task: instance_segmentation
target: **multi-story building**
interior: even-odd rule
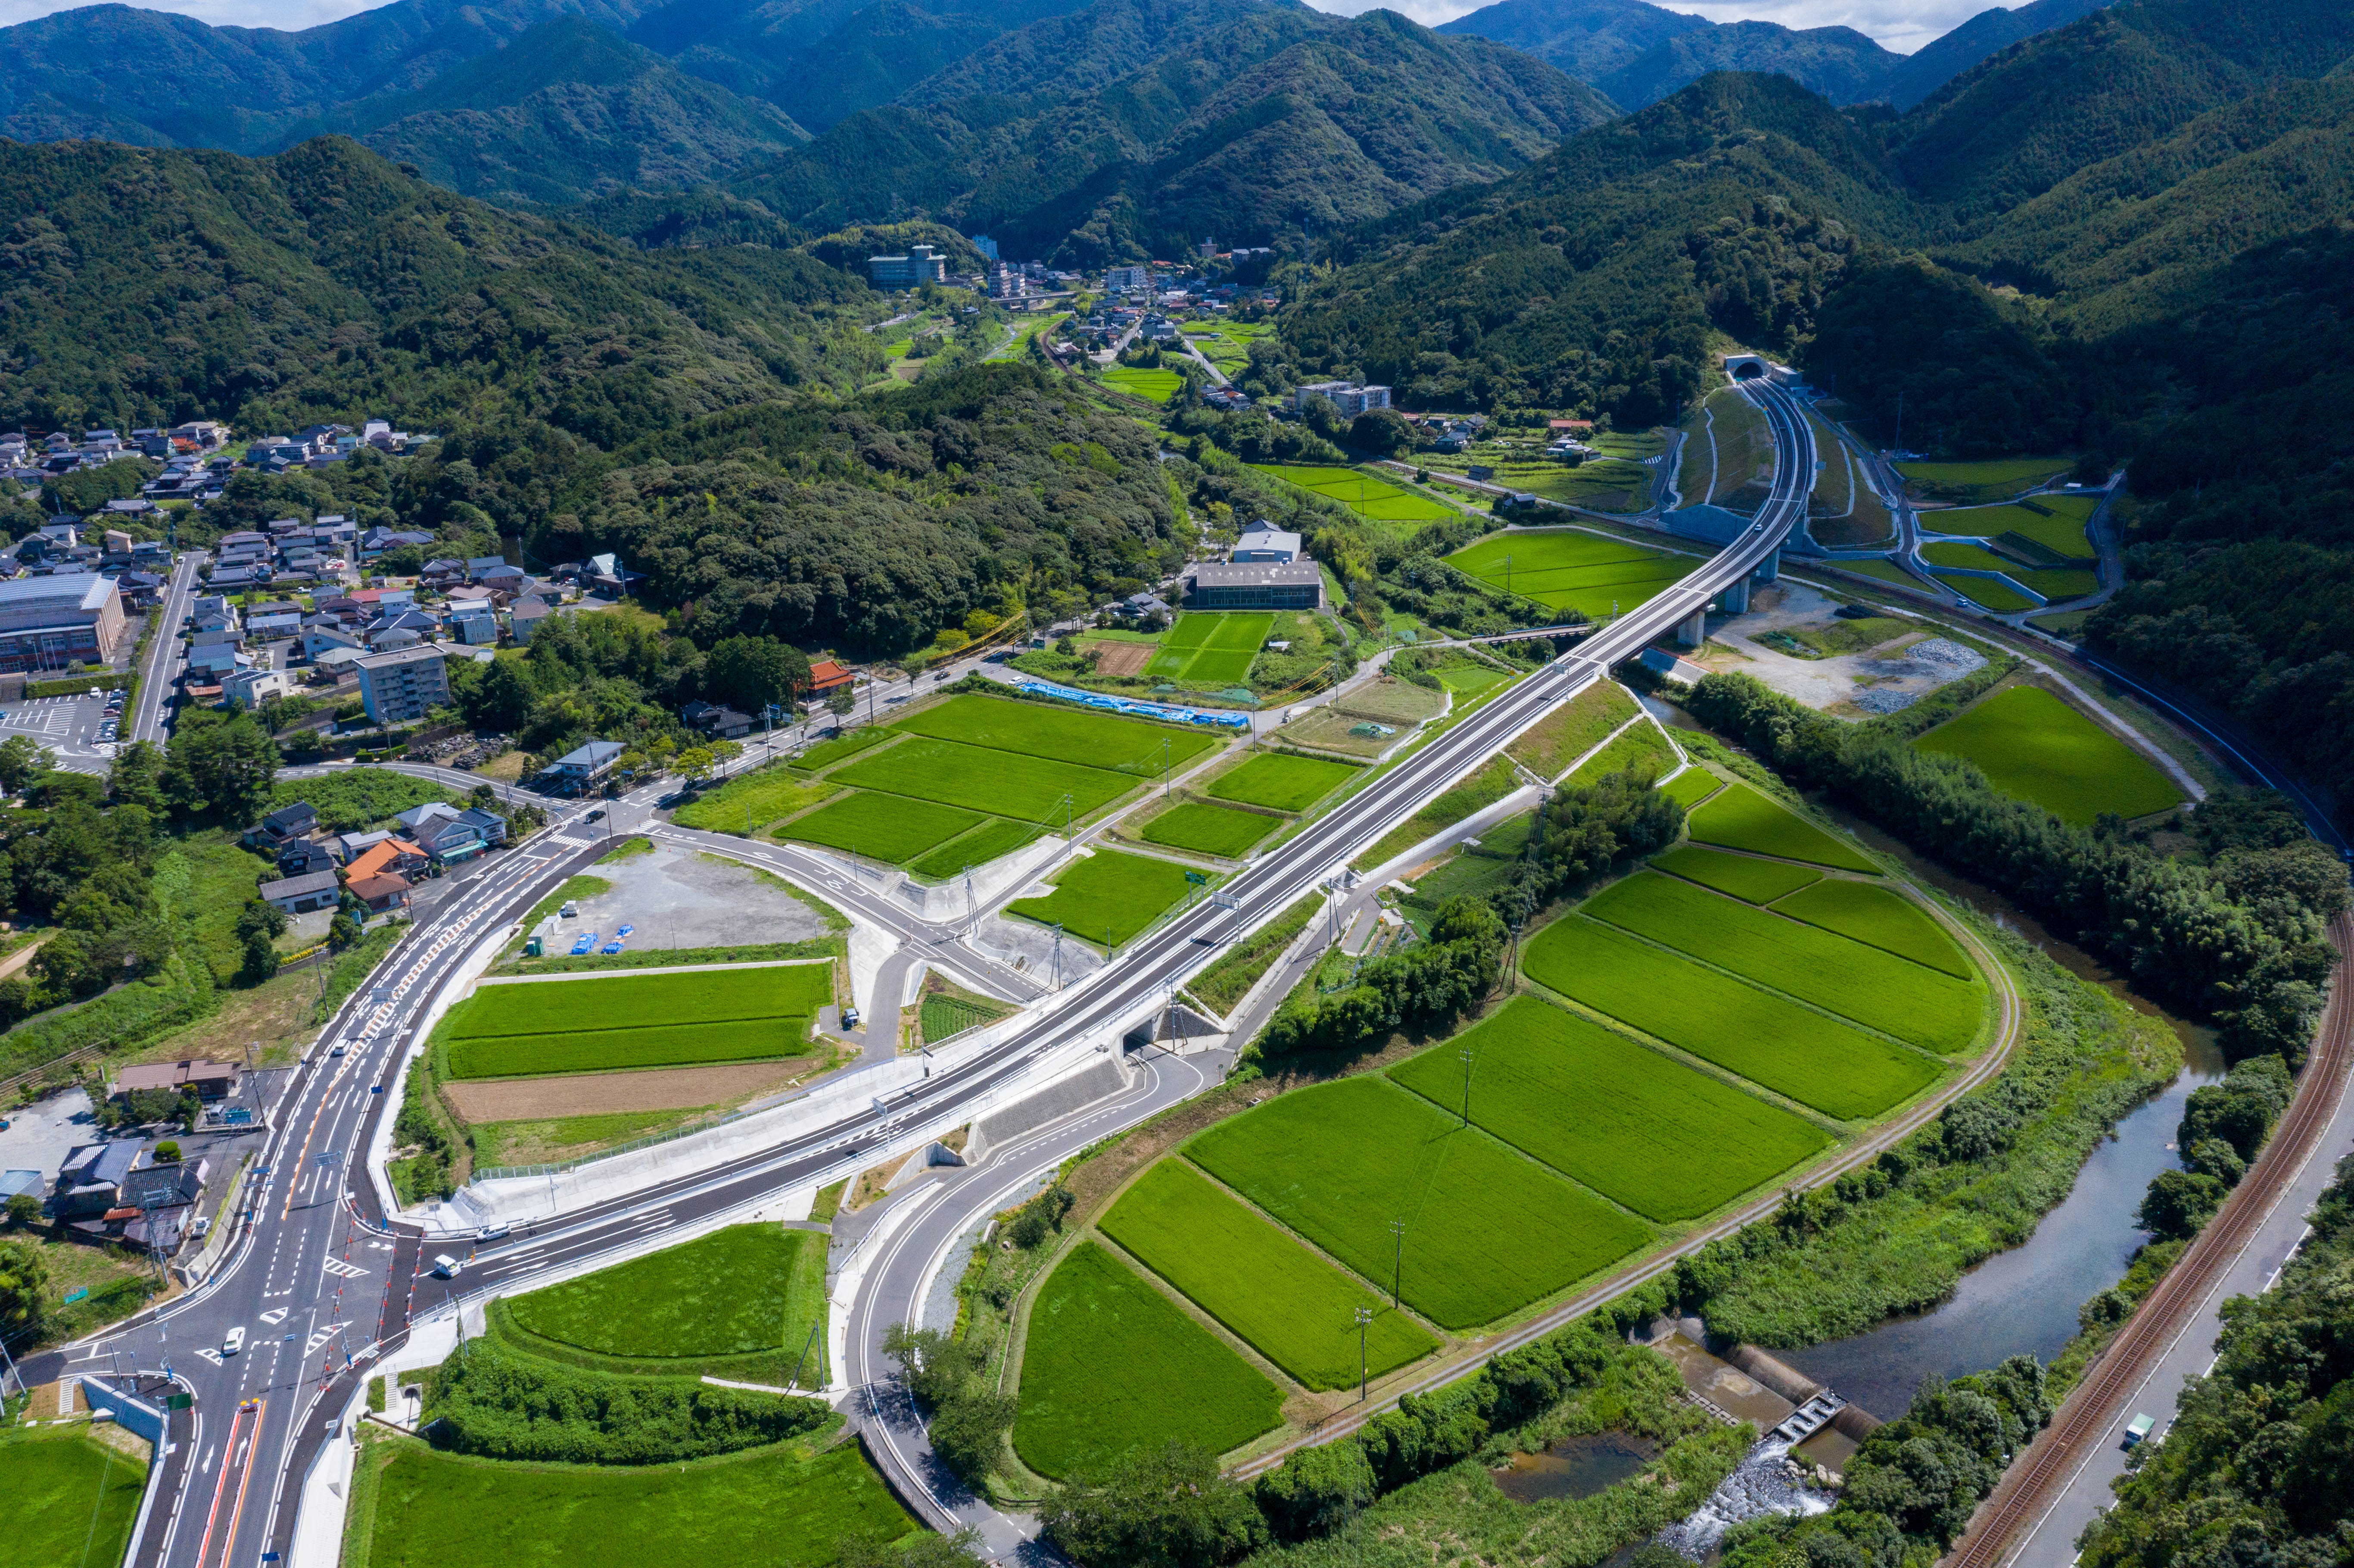
[[[23,577],[0,584],[0,672],[16,673],[64,669],[75,663],[96,664],[108,662],[125,633],[125,616],[120,589],[113,580],[86,572],[66,575]]]
[[[368,720],[379,726],[420,720],[434,707],[445,705],[451,699],[444,656],[437,648],[420,645],[372,654],[356,661],[362,698]]]
[[[1150,269],[1140,266],[1116,266],[1106,269],[1105,287],[1108,291],[1120,291],[1150,288],[1151,275]]]
[[[941,282],[945,281],[947,259],[929,245],[913,245],[905,255],[869,257],[870,283],[878,288],[913,288],[923,282]]]
[[[1298,386],[1290,394],[1292,408],[1302,409],[1310,396],[1321,396],[1331,401],[1342,415],[1352,417],[1374,409],[1391,408],[1390,387],[1377,385],[1357,386],[1344,381],[1328,381]]]

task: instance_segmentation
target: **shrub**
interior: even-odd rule
[[[724,1454],[797,1436],[826,1423],[832,1413],[823,1401],[715,1387],[684,1378],[642,1378],[605,1374],[509,1351],[493,1339],[478,1339],[461,1345],[430,1376],[424,1434],[435,1446],[493,1459],[636,1466]]]

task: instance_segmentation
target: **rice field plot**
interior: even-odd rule
[[[1338,698],[1331,707],[1341,714],[1399,725],[1411,725],[1437,715],[1447,704],[1441,694],[1386,674]]]
[[[1459,459],[1424,460],[1435,471],[1461,473],[1474,464],[1490,469],[1492,477],[1484,482],[1561,503],[1605,512],[1629,513],[1640,510],[1650,486],[1653,471],[1638,461],[1596,458],[1575,467],[1531,448],[1510,447],[1501,450],[1476,449]]]
[[[1203,802],[1183,801],[1153,817],[1139,830],[1140,836],[1149,842],[1225,859],[1238,859],[1284,824],[1284,819],[1264,813]]]
[[[1082,1241],[1056,1266],[1034,1300],[1023,1350],[1013,1444],[1024,1464],[1055,1479],[1099,1467],[1136,1449],[1185,1440],[1216,1454],[1230,1450],[1279,1425],[1282,1393],[1269,1379],[1097,1244]]]
[[[1919,577],[1892,561],[1882,559],[1866,560],[1841,560],[1832,563],[1834,569],[1916,591],[1925,589],[1926,586]]]
[[[869,726],[854,730],[808,747],[794,759],[794,767],[811,771],[822,769],[878,746],[897,738],[896,731]]]
[[[1646,721],[1632,726],[1576,768],[1566,782],[1583,786],[1592,785],[1613,774],[1631,769],[1642,770],[1656,779],[1679,765],[1680,758],[1658,725]]]
[[[383,1437],[362,1449],[363,1462],[382,1467],[359,1484],[373,1488],[376,1501],[366,1560],[371,1568],[568,1568],[583,1563],[661,1563],[689,1559],[744,1568],[826,1568],[840,1561],[841,1542],[850,1537],[879,1546],[922,1531],[854,1441],[819,1452],[804,1442],[775,1444],[711,1459],[648,1466],[533,1464],[489,1460],[438,1451],[415,1439]]]
[[[895,863],[910,861],[980,825],[985,820],[980,812],[888,794],[859,792],[832,802],[780,826],[777,837],[845,850],[864,858]]]
[[[1081,940],[1115,947],[1147,927],[1164,911],[1182,899],[1189,890],[1185,867],[1157,858],[1099,850],[1066,866],[1053,877],[1054,892],[1049,896],[1021,899],[1007,906],[1007,912],[1047,926],[1058,925]]]
[[[2018,563],[1973,543],[1946,541],[1925,545],[1921,550],[1922,556],[1933,566],[2005,573],[2020,570]]]
[[[1543,930],[1524,949],[1523,968],[1532,979],[1565,997],[1835,1118],[1845,1121],[1874,1116],[1926,1087],[1940,1073],[1936,1062],[1920,1053],[1879,1039],[1739,980],[1723,976],[1578,915],[1569,915]]]
[[[1469,701],[1481,696],[1512,681],[1514,677],[1511,673],[1482,664],[1461,664],[1433,670],[1430,673],[1458,701]]]
[[[1957,501],[1988,502],[2016,495],[2046,484],[2066,473],[2073,465],[2070,459],[2054,457],[2010,459],[1957,462],[1906,461],[1895,466],[1910,485],[1925,496]]]
[[[2098,495],[2036,495],[2017,503],[1930,512],[1921,514],[1922,526],[1935,533],[1990,539],[2014,535],[2068,560],[2091,560],[2097,553],[2086,535],[2086,525],[2101,501]]]
[[[451,1016],[444,1027],[450,1039],[656,1026],[685,1022],[703,1023],[808,1015],[832,999],[832,967],[829,961],[740,966],[683,972],[639,971],[605,977],[483,984]]]
[[[7,1498],[11,1560],[24,1568],[74,1568],[122,1562],[141,1504],[148,1465],[106,1445],[83,1425],[36,1429],[21,1428],[0,1433],[0,1494]]]
[[[1146,675],[1198,684],[1230,684],[1245,681],[1263,642],[1271,632],[1276,619],[1272,612],[1182,612],[1163,639],[1161,649],[1146,666]]]
[[[1216,747],[1217,739],[1197,731],[1154,724],[1081,707],[962,694],[897,720],[890,727],[908,734],[1151,778]]]
[[[1650,863],[1656,868],[1755,905],[1766,905],[1822,879],[1821,871],[1784,862],[1734,854],[1688,844],[1655,856]],[[1866,885],[1841,883],[1842,886],[1861,886]]]
[[[1043,831],[1036,825],[993,818],[979,827],[949,840],[910,862],[907,868],[917,876],[938,882],[960,874],[966,866],[978,866],[1024,847],[1037,838]]]
[[[774,764],[738,777],[678,807],[672,819],[680,825],[691,828],[750,834],[779,820],[822,802],[838,792],[838,788],[827,781],[809,779],[782,766]]]
[[[2061,699],[2038,686],[2020,685],[2002,690],[1914,740],[1920,749],[1961,757],[1977,764],[1997,789],[2039,805],[2068,822],[2088,826],[2105,810],[2129,819],[2169,810],[2184,798],[2172,780],[2139,752]]]
[[[1449,564],[1486,584],[1553,609],[1572,609],[1592,617],[1635,607],[1682,577],[1700,564],[1696,558],[1652,550],[1639,545],[1574,530],[1545,530],[1491,535],[1447,557]]]
[[[1287,811],[1301,811],[1363,771],[1349,764],[1278,752],[1263,751],[1211,781],[1205,792],[1213,798]]]
[[[1370,1374],[1378,1376],[1436,1350],[1437,1340],[1409,1318],[1391,1308],[1382,1293],[1322,1259],[1224,1192],[1182,1160],[1163,1160],[1134,1184],[1098,1224],[1102,1231],[1199,1307],[1299,1382],[1314,1390],[1347,1387],[1360,1377],[1359,1342],[1353,1312],[1361,1307],[1377,1309],[1365,1339],[1365,1362]]]
[[[806,1049],[808,1017],[778,1017],[720,1022],[674,1023],[637,1028],[516,1034],[451,1040],[446,1047],[450,1077],[461,1080],[589,1073],[758,1060],[799,1055]]]
[[[1688,812],[1723,788],[1723,780],[1702,768],[1694,765],[1659,787],[1687,809]]]
[[[1104,369],[1101,380],[1106,387],[1146,398],[1153,403],[1165,405],[1179,390],[1183,379],[1180,373],[1172,370],[1114,365]]]
[[[1807,1120],[1536,997],[1523,996],[1455,1039],[1388,1069],[1388,1076],[1452,1113],[1467,1103],[1470,1119],[1505,1141],[1653,1221],[1665,1224],[1704,1215],[1821,1150],[1831,1138]],[[1461,1051],[1471,1052],[1467,1101]]]
[[[1949,978],[1821,927],[1806,924],[1670,877],[1644,871],[1620,881],[1587,900],[1581,912],[1901,1040],[1946,1055],[1967,1052],[1979,1033],[1984,1008],[1982,990],[1967,980]]]
[[[1139,785],[1133,774],[928,737],[913,737],[877,756],[851,762],[829,776],[836,781],[879,792],[926,800],[970,811],[1037,822],[1062,821],[1061,798],[1070,796],[1070,820],[1081,819]],[[936,838],[907,854],[918,853],[941,840]],[[825,806],[815,816],[834,810]]]
[[[1997,613],[2011,613],[2038,608],[2038,601],[2001,579],[1962,576],[1946,573],[1932,573],[1935,579],[1967,600]]]
[[[1745,783],[1735,782],[1690,814],[1689,833],[1694,841],[1829,867],[1877,874],[1880,869],[1859,853]]]
[[[1362,470],[1334,466],[1253,464],[1256,471],[1338,502],[1362,516],[1379,521],[1418,524],[1449,519],[1458,513],[1437,499],[1404,488]]]
[[[825,1271],[828,1238],[819,1233],[752,1223],[727,1226],[694,1240],[506,1300],[501,1316],[524,1336],[523,1348],[545,1351],[551,1345],[599,1370],[635,1375],[695,1375],[742,1358],[798,1357],[826,1312]]]
[[[1589,685],[1567,702],[1557,705],[1507,747],[1508,754],[1543,779],[1554,779],[1638,711],[1635,699],[1615,683],[1605,679]]]
[[[1358,1076],[1292,1092],[1204,1131],[1183,1151],[1207,1171],[1379,1287],[1398,1278],[1403,1299],[1429,1319],[1453,1330],[1491,1322],[1606,1266],[1650,1240],[1649,1229],[1394,1084]],[[1392,1219],[1405,1222],[1402,1248],[1391,1232]]]
[[[2052,603],[2084,597],[2096,591],[2099,586],[2098,573],[2089,568],[2047,568],[2029,570],[2013,569],[2009,575],[2016,581]]]
[[[1829,879],[1787,894],[1770,905],[1776,912],[1867,944],[1958,979],[1967,980],[1973,972],[1967,958],[1944,927],[1916,904],[1889,887],[1846,879]]]

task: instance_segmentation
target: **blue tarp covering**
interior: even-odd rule
[[[1018,689],[1028,694],[1067,701],[1101,709],[1161,720],[1209,726],[1245,728],[1251,723],[1248,715],[1224,711],[1197,709],[1172,705],[1150,703],[1069,688],[1030,678],[1016,683]]]

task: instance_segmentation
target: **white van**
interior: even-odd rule
[[[454,1279],[461,1274],[464,1266],[462,1261],[451,1255],[438,1255],[433,1261],[431,1272],[435,1277],[446,1279]]]

